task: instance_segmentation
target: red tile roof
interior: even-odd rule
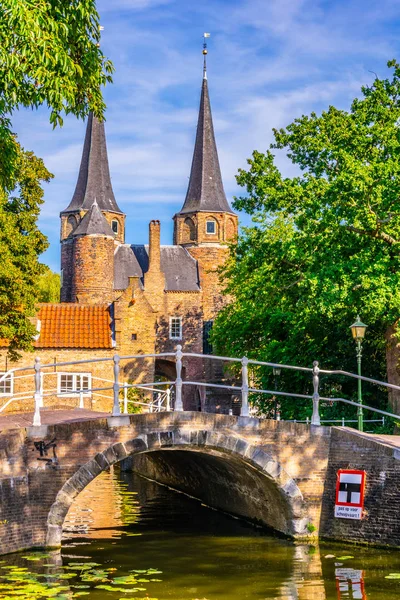
[[[39,305],[39,311],[36,318],[40,321],[40,332],[39,339],[33,344],[38,348],[112,348],[111,325],[111,317],[108,305],[87,305],[72,303],[61,303],[55,304],[45,303]]]

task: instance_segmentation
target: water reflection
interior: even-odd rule
[[[70,600],[85,595],[88,600],[117,600],[121,598],[143,600],[396,600],[400,597],[400,579],[385,579],[391,573],[400,573],[400,556],[398,552],[326,545],[318,547],[296,544],[270,535],[252,526],[212,510],[191,499],[148,481],[116,470],[99,476],[79,496],[67,515],[62,552],[26,553],[4,557],[0,565],[0,597],[27,600],[34,598],[54,598],[58,600]]]

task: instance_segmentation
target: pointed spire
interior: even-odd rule
[[[69,205],[63,212],[68,212],[89,209],[93,202],[96,197],[98,205],[101,210],[122,213],[115,199],[112,187],[108,161],[104,122],[99,122],[97,118],[91,113],[88,118],[86,133],[78,178],[75,191],[72,199]]]
[[[185,213],[201,211],[216,212],[233,212],[228,203],[223,186],[215,138],[209,97],[206,64],[206,57],[207,49],[203,50],[204,58],[203,78],[196,138],[189,183],[185,201],[180,213]]]
[[[74,236],[85,235],[101,235],[115,237],[115,235],[100,209],[97,202],[96,198],[95,198],[90,209],[88,211],[84,216],[72,235]]]

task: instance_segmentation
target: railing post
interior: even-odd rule
[[[342,418],[342,425],[344,428],[345,424],[345,420],[343,416]]]
[[[120,388],[119,379],[120,366],[119,365],[120,361],[120,357],[116,354],[113,358],[114,368],[114,373],[113,396],[113,407],[112,416],[120,416],[119,393]]]
[[[41,372],[40,357],[35,357],[34,372],[35,370],[34,377],[35,386],[34,401],[34,409],[33,426],[41,426],[40,408],[43,404],[41,388]]]
[[[241,361],[242,367],[242,403],[240,416],[249,416],[248,390],[249,389],[248,380],[248,357],[243,357]]]
[[[177,345],[177,350],[175,355],[176,359],[176,376],[175,387],[176,391],[174,411],[183,411],[182,392],[182,380],[181,376],[182,370],[182,358],[183,354],[181,345]]]
[[[128,396],[127,392],[128,392],[127,384],[125,382],[124,384],[124,399],[123,410],[124,414],[128,414]]]
[[[167,388],[166,393],[166,410],[169,412],[171,409],[171,401],[170,403],[171,395],[171,389],[169,388]]]
[[[311,425],[315,425],[319,426],[321,425],[319,411],[319,401],[320,397],[319,392],[319,365],[318,361],[313,361],[313,385],[314,389],[313,398],[313,411],[311,421]]]
[[[80,395],[79,408],[81,409],[85,408],[84,407],[83,390],[80,390]]]

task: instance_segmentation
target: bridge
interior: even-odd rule
[[[38,375],[43,367],[35,363],[35,411],[31,414],[6,414],[0,420],[0,554],[35,547],[56,547],[61,544],[62,526],[67,513],[78,494],[103,471],[115,464],[190,495],[212,507],[297,539],[316,537],[400,546],[400,492],[398,486],[400,471],[400,436],[378,436],[343,427],[325,427],[318,425],[318,366],[304,370],[312,375],[314,394],[304,397],[313,402],[313,425],[249,417],[247,360],[241,359],[243,379],[240,386],[228,385],[242,395],[241,416],[183,410],[181,392],[183,385],[178,354],[174,406],[158,406],[158,411],[139,414],[121,414],[121,389],[118,370],[119,360],[113,360],[115,380],[112,386],[113,412],[101,413],[78,407],[74,410],[59,411],[43,408],[43,391]],[[361,521],[334,518],[335,490],[338,469],[357,469],[366,471],[365,509]]]

